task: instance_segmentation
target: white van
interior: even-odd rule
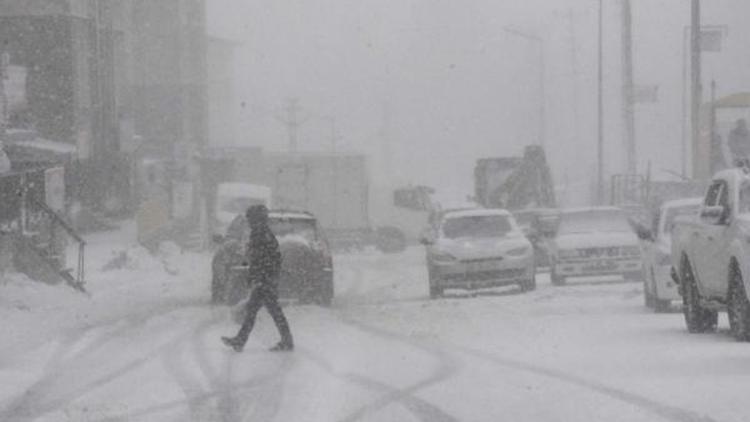
[[[239,214],[244,214],[248,207],[255,205],[264,205],[271,208],[271,189],[267,186],[244,183],[220,183],[217,187],[217,193],[215,207],[215,217],[217,222],[214,233],[223,234],[234,218]]]

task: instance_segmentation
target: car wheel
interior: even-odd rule
[[[643,288],[644,302],[644,306],[649,309],[653,309],[653,298],[651,294],[649,285],[645,280],[644,282]]]
[[[536,283],[535,279],[532,278],[521,283],[519,285],[522,291],[526,292],[535,290],[536,288]]]
[[[433,269],[428,267],[429,294],[431,299],[434,299],[442,296],[444,291],[442,287],[437,286],[438,278]]]
[[[730,271],[730,288],[727,307],[730,330],[735,339],[745,342],[750,340],[750,302],[748,300],[742,277],[735,265]]]
[[[653,287],[655,281],[652,269],[649,273],[650,273],[650,277],[644,277],[643,283],[644,303],[645,306],[650,309],[654,309],[655,305],[655,295],[652,293],[653,291],[652,285]]]
[[[718,316],[717,312],[703,307],[700,303],[700,296],[691,266],[689,262],[685,260],[682,270],[682,279],[684,295],[683,298],[683,312],[687,328],[690,333],[702,333],[715,331],[717,324]]]
[[[551,284],[557,286],[564,286],[566,281],[564,276],[561,276],[557,274],[554,267],[550,273],[550,278]]]
[[[327,280],[319,285],[319,290],[315,300],[316,304],[325,307],[330,307],[334,296],[334,289],[332,280]]]
[[[535,269],[532,269],[532,273],[530,278],[519,283],[519,287],[520,287],[522,291],[526,292],[528,291],[532,291],[536,289],[536,280],[535,276],[536,272]]]
[[[435,299],[443,296],[444,290],[440,287],[435,286],[431,284],[430,285],[429,291],[430,297],[431,299]]]

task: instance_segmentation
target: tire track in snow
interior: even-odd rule
[[[372,380],[367,380],[362,377],[356,378],[363,383],[367,383],[372,387],[387,388],[391,391],[379,399],[362,407],[341,420],[349,422],[360,420],[396,402],[407,403],[407,407],[418,419],[426,421],[455,421],[460,420],[432,404],[413,395],[419,391],[440,383],[444,382],[456,374],[460,369],[460,363],[441,348],[434,345],[429,345],[425,342],[418,342],[412,338],[399,335],[371,326],[341,315],[340,321],[359,330],[388,340],[406,344],[433,356],[438,360],[438,367],[433,374],[426,378],[405,388],[391,387]]]
[[[342,380],[353,383],[382,394],[381,398],[361,408],[340,420],[345,421],[355,421],[375,413],[393,403],[398,403],[402,405],[420,420],[432,422],[454,422],[458,420],[427,401],[415,396],[406,389],[400,389],[361,375],[352,373],[340,374],[327,362],[321,357],[306,349],[297,348],[306,358],[312,361],[331,375]]]
[[[252,397],[258,397],[248,404],[243,412],[241,421],[272,421],[281,409],[282,400],[284,393],[284,387],[287,378],[293,366],[295,359],[293,355],[288,353],[281,356],[277,368],[262,386],[261,391]],[[248,413],[249,409],[253,409]]]
[[[456,351],[511,369],[531,373],[581,387],[631,405],[655,415],[664,420],[678,422],[717,422],[709,416],[699,414],[690,410],[666,404],[599,382],[591,380],[569,373],[532,364],[517,360],[500,357],[483,351],[442,343]],[[432,348],[426,342],[422,342],[407,336],[392,332],[357,321],[346,319],[345,321],[366,331],[374,333],[390,339],[397,340],[425,349]]]
[[[207,348],[206,339],[206,335],[209,327],[207,326],[196,331],[192,339],[192,345],[191,349],[200,370],[209,383],[210,389],[215,395],[216,400],[213,407],[213,418],[210,420],[220,420],[224,422],[229,422],[238,420],[239,410],[237,402],[232,394],[233,390],[230,375],[231,366],[229,357],[224,359],[224,367],[230,370],[225,370],[222,377],[218,371],[214,369],[209,358],[206,353]],[[219,340],[218,338],[215,340],[218,345]]]
[[[209,348],[206,342],[215,341],[218,345],[218,338],[212,339],[207,336],[209,325],[198,328],[191,340],[192,344],[191,350],[197,364],[210,386],[210,396],[214,399],[211,411],[205,414],[211,415],[211,419],[195,419],[199,421],[212,420],[227,422],[235,422],[245,420],[272,420],[281,408],[281,399],[283,395],[284,382],[293,365],[293,358],[289,355],[282,356],[280,361],[270,375],[256,378],[248,382],[235,384],[233,378],[238,361],[243,358],[247,359],[247,355],[240,354],[227,350],[220,369],[215,368],[213,362],[206,353]],[[255,390],[251,396],[243,397],[250,389]]]
[[[176,342],[162,353],[162,362],[164,367],[177,383],[185,396],[192,421],[206,421],[215,419],[211,412],[210,402],[212,397],[208,394],[212,391],[205,389],[200,379],[197,379],[192,373],[191,368],[187,368],[183,360],[187,358],[186,353],[188,352],[180,342]],[[209,327],[214,324],[218,318],[215,317],[203,322],[194,328],[191,336],[192,340],[191,343],[194,344],[196,336],[198,336]],[[177,420],[183,420],[182,416]]]
[[[18,397],[8,402],[0,411],[0,420],[30,421],[40,416],[60,409],[76,399],[136,369],[160,355],[164,349],[182,340],[190,335],[190,330],[183,332],[167,343],[141,356],[116,367],[80,385],[75,385],[76,373],[69,366],[79,367],[81,363],[89,364],[86,360],[89,354],[102,348],[112,339],[119,339],[122,333],[135,330],[149,321],[152,317],[164,315],[184,306],[180,305],[161,310],[153,309],[150,313],[132,315],[128,318],[131,323],[102,336],[87,346],[72,354],[65,352],[76,345],[78,341],[64,341],[63,345],[68,348],[55,354],[45,366],[45,370],[41,377]],[[78,336],[79,341],[94,329],[121,323],[118,318],[102,323],[93,325],[83,330],[75,330],[73,337]],[[66,378],[71,378],[72,384],[60,385]]]
[[[452,348],[477,358],[511,369],[531,373],[578,386],[626,403],[647,411],[665,420],[679,422],[715,422],[715,420],[706,415],[702,415],[686,409],[661,403],[643,396],[579,376],[557,370],[531,364],[517,360],[500,357],[486,352],[453,345]]]
[[[183,407],[185,406],[185,400],[179,399],[148,406],[131,410],[125,415],[114,417],[102,418],[100,422],[110,422],[113,420],[138,420],[141,418],[147,418],[152,415],[163,412]],[[250,393],[257,389],[261,390],[269,379],[270,381],[271,376],[260,377],[246,382],[232,385],[239,391]],[[199,400],[218,400],[218,392],[213,391],[209,391],[203,394],[193,397]],[[185,419],[180,417],[177,419],[181,421]],[[93,419],[88,422],[96,422]],[[236,418],[235,422],[241,420]]]

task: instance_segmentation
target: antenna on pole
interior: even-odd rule
[[[286,104],[283,109],[283,114],[276,116],[277,120],[279,121],[287,127],[288,135],[288,148],[290,152],[295,153],[298,151],[298,128],[302,125],[309,119],[305,118],[301,118],[299,113],[302,109],[299,104],[299,98],[291,98],[286,101]]]

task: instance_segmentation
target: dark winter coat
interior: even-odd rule
[[[281,266],[281,255],[277,239],[271,231],[267,224],[259,224],[251,228],[250,238],[247,249],[249,268],[249,281],[251,284],[256,283],[260,283],[268,285],[273,285],[277,282]]]

